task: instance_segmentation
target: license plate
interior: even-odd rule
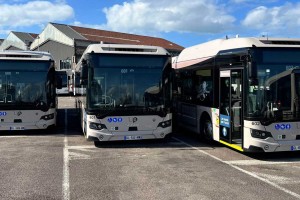
[[[124,136],[124,140],[141,140],[142,138],[142,136]]]
[[[20,126],[21,127],[10,127],[10,130],[25,130],[25,128]]]
[[[291,150],[294,151],[300,150],[300,146],[291,146]]]

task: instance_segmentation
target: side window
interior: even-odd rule
[[[212,96],[213,94],[212,89],[213,87],[212,82],[213,84],[212,70],[210,69],[203,69],[195,71],[194,78],[195,76],[195,86],[194,90],[196,95],[195,98],[197,102],[204,105],[208,105],[212,104]]]
[[[194,93],[193,88],[193,78],[191,73],[187,72],[181,74],[181,100],[184,101],[189,101],[189,102],[193,100]]]

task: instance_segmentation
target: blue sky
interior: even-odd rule
[[[0,0],[0,38],[5,39],[10,31],[18,31],[25,32],[40,33],[49,22],[53,22],[94,28],[129,33],[161,37],[186,47],[194,45],[214,39],[228,37],[234,37],[238,34],[241,37],[268,35],[270,37],[281,37],[300,38],[300,1],[264,0],[163,0],[52,0],[39,1],[20,0]]]

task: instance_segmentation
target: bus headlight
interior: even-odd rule
[[[172,120],[169,120],[161,122],[158,124],[158,127],[164,128],[169,127],[172,125]]]
[[[40,119],[45,120],[50,120],[54,118],[54,113],[53,113],[51,114],[50,114],[42,116],[41,117]]]
[[[269,132],[258,130],[252,129],[250,130],[251,132],[251,136],[255,138],[264,139],[269,138],[267,137],[272,137],[271,133]]]
[[[107,127],[103,124],[96,123],[92,122],[90,122],[89,127],[91,129],[98,130],[107,129]]]

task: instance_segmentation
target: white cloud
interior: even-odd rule
[[[38,25],[52,21],[60,21],[68,19],[74,16],[73,8],[66,4],[61,1],[57,1],[53,3],[49,1],[31,1],[23,4],[19,3],[11,4],[0,4],[0,27],[9,27],[13,28],[18,27],[23,27],[35,25]]]
[[[261,4],[259,5],[263,4],[274,3],[280,1],[278,0],[264,0],[263,2],[260,0],[230,0],[228,1],[233,3],[240,4],[245,4],[254,5]]]
[[[0,34],[7,34],[11,31],[9,30],[4,30],[0,29]],[[1,38],[0,37],[0,39],[1,39]]]
[[[226,13],[224,9],[220,7],[208,0],[192,0],[188,1],[176,0],[135,0],[131,2],[125,2],[121,5],[115,5],[109,8],[104,8],[103,10],[106,15],[107,21],[106,28],[118,31],[136,33],[146,33],[169,32],[173,31],[182,32],[207,33],[219,33],[232,28],[235,21],[234,17]]]
[[[292,35],[299,34],[300,26],[300,3],[293,4],[291,3],[287,3],[282,6],[269,8],[262,6],[256,8],[250,11],[242,22],[242,25],[248,27],[246,28],[267,32],[273,35],[288,35],[286,34]]]

